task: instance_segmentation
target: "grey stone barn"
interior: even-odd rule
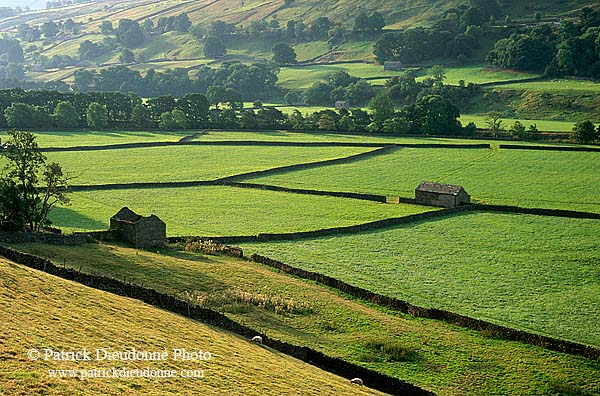
[[[401,61],[385,61],[384,64],[384,70],[389,71],[398,71],[403,69],[403,65]]]
[[[166,243],[166,225],[161,219],[154,215],[146,217],[139,215],[125,206],[110,219],[110,230],[114,232],[117,239],[130,244],[138,248],[157,247],[163,247]]]
[[[335,109],[338,110],[344,109],[349,110],[350,108],[350,102],[348,101],[336,101],[335,104]]]
[[[450,208],[456,207],[470,203],[470,197],[469,195],[462,186],[444,184],[432,182],[422,181],[415,191],[415,199],[417,204]]]

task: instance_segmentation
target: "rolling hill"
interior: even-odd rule
[[[0,259],[0,271],[3,275],[0,284],[0,320],[3,324],[0,339],[0,383],[3,395],[42,394],[51,395],[83,394],[90,395],[178,395],[195,394],[201,389],[202,394],[213,395],[293,395],[299,392],[306,395],[379,394],[366,388],[358,389],[345,380],[289,357],[255,345],[240,337],[144,304],[135,300],[120,297],[58,278]],[[201,361],[175,361],[171,352],[168,359],[161,361],[47,361],[43,358],[32,360],[26,357],[31,348],[72,351],[104,349],[110,351],[128,351],[134,348],[139,351],[149,352],[175,349],[202,350],[212,353],[212,359]],[[113,366],[125,366],[130,370],[149,368],[153,370],[197,370],[197,378],[133,378],[121,379],[99,378],[69,378],[72,373],[82,374],[81,370],[110,369]],[[202,369],[204,378],[199,376]],[[64,374],[67,378],[57,378]]]

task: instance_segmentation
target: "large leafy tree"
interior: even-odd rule
[[[297,62],[296,57],[296,53],[294,49],[288,45],[284,43],[276,43],[272,50],[273,52],[273,61],[279,64],[292,64]]]
[[[80,122],[80,117],[77,111],[73,105],[70,102],[62,101],[58,103],[52,116],[55,126],[59,127],[70,128],[74,128],[79,126]]]
[[[67,196],[69,178],[63,171],[60,165],[56,163],[47,164],[45,156],[39,151],[35,136],[30,132],[11,130],[8,134],[8,146],[0,153],[6,160],[6,165],[0,181],[0,195],[2,199],[0,206],[0,218],[3,222],[3,226],[15,230],[27,230],[38,231],[48,224],[48,216],[52,208],[59,203],[66,204],[70,201]]]

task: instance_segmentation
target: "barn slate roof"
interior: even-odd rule
[[[456,196],[462,191],[464,191],[464,187],[457,185],[441,184],[441,183],[422,181],[416,189],[416,191],[428,192],[446,195],[451,195]]]
[[[142,216],[136,213],[127,207],[124,207],[118,211],[114,216],[112,216],[111,220],[121,221],[125,222],[134,223],[139,222],[142,218]]]

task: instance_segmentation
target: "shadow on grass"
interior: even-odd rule
[[[63,207],[57,207],[52,210],[50,217],[53,224],[51,225],[58,227],[85,230],[103,230],[108,229],[108,222],[99,221],[96,219],[89,217],[69,208]]]

